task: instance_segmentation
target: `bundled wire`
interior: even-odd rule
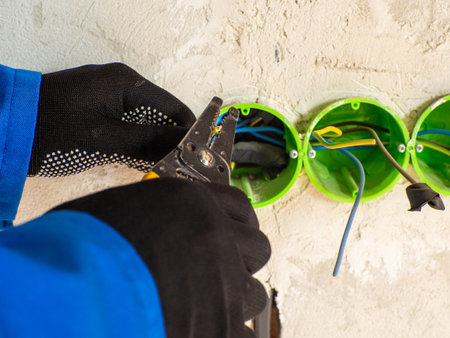
[[[333,126],[338,127],[343,126],[354,125],[367,127],[386,133],[390,133],[390,130],[386,128],[373,124],[365,122],[355,121],[343,121],[345,122],[335,123],[334,122]],[[344,135],[346,132],[347,131],[343,131]]]
[[[341,134],[364,131],[369,132],[373,137],[378,147],[386,158],[411,184],[406,189],[407,196],[411,206],[410,211],[420,211],[422,207],[426,204],[435,209],[440,210],[445,210],[445,207],[438,193],[433,190],[425,183],[418,183],[401,167],[387,150],[374,129],[370,127],[363,126],[361,127],[348,129],[342,132]],[[445,130],[428,130],[423,132],[419,132],[419,134],[435,134],[450,135],[450,132]],[[355,124],[355,120],[343,123],[339,123],[339,125],[348,125]],[[318,141],[327,148],[330,146],[324,144],[324,139]],[[428,147],[436,149],[433,144],[427,144]],[[445,151],[445,148],[439,148],[439,151]]]
[[[378,147],[386,158],[412,185],[406,189],[411,205],[411,210],[419,210],[423,205],[427,203],[435,209],[444,210],[445,208],[438,194],[435,192],[424,183],[418,183],[401,167],[387,150],[374,129],[370,127],[365,123],[358,123],[361,127],[348,129],[341,132],[335,125],[326,127],[312,133],[312,138],[316,139],[325,149],[338,150],[352,160],[358,167],[360,178],[360,182],[357,195],[344,232],[334,270],[332,276],[336,276],[339,270],[348,236],[352,223],[364,189],[365,180],[364,171],[361,163],[355,156],[348,151],[348,149],[363,149],[363,147],[371,147],[362,141],[370,141]],[[361,132],[361,131],[370,133],[373,137],[373,140],[354,141],[340,144],[335,144],[324,138],[324,134],[331,132],[337,137],[344,134],[356,132]],[[447,151],[443,147],[439,148],[440,144],[427,143],[425,139],[424,145],[434,149],[438,148],[438,151]],[[430,134],[437,134],[450,135],[450,132],[437,130],[426,131]],[[356,124],[353,120],[348,122],[338,123],[342,126]],[[382,132],[390,132],[383,128]]]
[[[368,140],[363,140],[353,141],[342,143],[327,144],[324,142],[325,138],[317,138],[317,139],[320,144],[328,149],[339,149],[351,147],[367,146],[376,145],[376,141],[372,139]]]
[[[266,141],[283,148],[285,147],[285,143],[271,137],[261,134],[261,132],[272,132],[280,135],[284,135],[285,133],[284,131],[274,127],[242,127],[236,129],[236,134],[249,132],[247,133],[249,133],[255,137],[260,139]]]
[[[445,155],[450,156],[450,151],[445,148],[444,147],[444,146],[438,143],[436,146],[436,143],[438,142],[431,142],[428,140],[421,139],[419,143],[425,147],[432,149],[444,154]]]
[[[437,146],[441,148],[446,150],[450,150],[450,146],[445,145],[434,141],[422,138],[417,138],[417,141],[421,141],[436,145]]]
[[[337,149],[354,150],[358,150],[371,149],[375,149],[379,147],[376,145],[372,145],[370,146],[350,146],[339,148]],[[314,151],[315,150],[328,150],[331,148],[324,147],[326,146],[314,145],[312,143]]]
[[[434,134],[450,136],[450,131],[446,130],[436,129],[429,129],[431,130],[426,130],[420,131],[418,132],[418,136],[420,136],[430,134]]]
[[[355,163],[358,168],[360,179],[358,190],[358,192],[347,222],[341,242],[337,258],[333,272],[333,276],[337,276],[339,271],[348,237],[354,218],[362,196],[364,190],[365,182],[365,176],[363,167],[360,161],[352,154],[348,151],[344,149],[336,149],[351,159]],[[319,131],[313,132],[313,136],[318,140],[322,141],[327,149],[333,149],[335,148],[330,148],[333,144],[329,141],[324,139],[319,133]],[[322,133],[325,133],[324,129],[322,129]]]
[[[236,133],[251,132],[273,132],[282,135],[284,135],[284,131],[274,127],[242,127],[236,129]]]
[[[318,139],[317,141],[323,146],[319,147],[312,143],[313,148],[318,150],[329,149],[336,149],[345,148],[348,150],[364,149],[368,149],[372,146],[377,147],[375,139],[365,140],[359,140],[347,142],[339,143],[335,143],[327,145],[323,140]],[[316,131],[320,135],[325,139],[327,137],[338,137],[352,132],[361,131],[357,128],[351,128],[343,131],[335,126],[328,126]],[[369,125],[381,130],[381,131],[389,133],[389,131],[385,128],[376,126],[369,123],[360,122],[356,121],[352,121],[348,122],[344,122],[336,124],[338,125],[359,124],[364,125]],[[325,134],[329,133],[331,132],[335,135],[326,136]],[[388,142],[383,142],[383,144],[388,144]]]
[[[237,125],[235,133],[237,134],[242,133],[248,133],[260,140],[268,142],[285,149],[286,143],[271,137],[261,133],[269,132],[284,136],[285,131],[278,128],[273,127],[269,126],[256,127],[257,124],[264,120],[261,116],[253,119],[239,119]],[[213,132],[210,143],[212,143],[217,134],[220,130],[222,121],[224,117],[227,113],[222,113],[219,117],[216,123],[216,127]]]
[[[417,140],[422,146],[429,148],[444,154],[445,155],[450,156],[450,147],[434,141],[418,137]],[[425,130],[418,132],[418,136],[427,135],[441,135],[450,136],[450,131],[437,129],[431,129],[429,130]]]
[[[377,145],[389,162],[409,181],[413,184],[417,183],[396,161],[392,156],[387,150],[384,145],[384,144],[380,139],[378,135],[373,128],[364,125],[373,125],[367,123],[354,121],[349,121],[336,124],[333,126],[340,125],[338,126],[351,125],[356,124],[363,125],[362,127],[348,129],[342,132],[342,134],[364,131],[369,132],[373,137],[371,145]],[[344,148],[350,146],[356,146],[352,143],[362,142],[360,141],[355,141],[339,144],[340,148]],[[325,147],[329,149],[339,149],[336,147],[331,147],[325,143],[325,140],[322,136],[321,140],[319,137],[318,141]],[[381,127],[375,126],[379,129],[384,129],[385,132],[390,132],[386,129]],[[361,143],[356,145],[362,145]],[[322,128],[319,132],[323,130]]]
[[[396,162],[396,161],[389,152],[388,152],[383,143],[380,139],[378,135],[372,128],[366,127],[362,127],[358,128],[354,128],[353,131],[366,131],[370,133],[374,138],[376,142],[376,143],[385,157],[410,183],[414,184],[418,183]]]

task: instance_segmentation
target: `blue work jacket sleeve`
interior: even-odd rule
[[[15,217],[23,189],[28,169],[32,149],[38,106],[41,77],[41,73],[23,70],[17,70],[0,65],[0,228],[10,225]]]
[[[116,338],[128,337],[139,338],[164,338],[165,332],[161,306],[155,283],[148,269],[135,250],[120,234],[103,222],[86,213],[71,211],[55,211],[17,227],[10,227],[0,232],[0,265],[1,275],[0,302],[0,337],[58,337],[73,338],[77,337]]]

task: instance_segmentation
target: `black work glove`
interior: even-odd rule
[[[35,136],[28,175],[51,176],[63,176],[77,173],[98,165],[116,162],[124,163],[131,167],[144,171],[149,171],[152,165],[163,157],[176,146],[196,119],[190,109],[171,94],[150,82],[124,64],[114,63],[103,65],[90,65],[43,75],[42,78]]]
[[[265,289],[252,275],[266,263],[270,256],[270,246],[267,238],[259,229],[257,218],[246,196],[239,190],[229,186],[169,178],[162,178],[107,190],[60,205],[56,210],[74,210],[86,212],[108,223],[124,236],[135,248],[147,265],[156,282],[161,301],[168,338],[190,337],[239,338],[254,337],[254,333],[243,323],[262,311],[267,301]]]

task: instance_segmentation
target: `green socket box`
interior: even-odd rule
[[[276,178],[271,179],[265,175],[256,172],[254,168],[232,170],[231,175],[231,185],[244,191],[255,208],[262,207],[270,204],[282,197],[291,187],[299,175],[302,166],[301,151],[301,144],[298,133],[294,127],[282,114],[271,108],[254,103],[243,103],[231,105],[240,110],[241,114],[245,116],[249,114],[255,109],[272,115],[279,119],[283,124],[285,133],[284,137],[286,145],[285,150],[289,158],[287,166],[278,174]],[[226,107],[221,110],[221,114],[227,112],[230,107]]]
[[[320,112],[312,121],[309,126],[303,143],[305,168],[308,176],[315,186],[322,192],[333,199],[344,202],[353,202],[357,192],[358,172],[354,163],[348,157],[336,150],[321,150],[315,152],[315,156],[311,156],[311,150],[310,139],[313,131],[331,125],[351,121],[355,121],[369,123],[389,129],[390,134],[380,135],[383,141],[388,141],[387,149],[402,168],[406,168],[409,160],[409,153],[405,151],[409,136],[403,121],[389,108],[374,100],[366,98],[347,98],[333,103]],[[366,177],[364,192],[361,201],[367,201],[377,198],[392,188],[397,182],[401,175],[384,156],[376,146],[370,149],[352,150],[353,154],[358,158],[363,165]],[[353,141],[358,139],[371,138],[366,132],[356,132],[340,137],[341,141]]]
[[[433,189],[438,192],[444,195],[450,195],[450,155],[450,118],[450,95],[438,100],[426,109],[418,120],[412,133],[410,144],[408,148],[411,153],[412,163],[419,177]],[[428,140],[432,142],[421,142],[418,138]],[[442,145],[448,149],[437,146],[436,143]],[[434,130],[440,133],[427,133]]]
[[[386,129],[390,132],[376,132],[386,145],[386,149],[403,169],[407,168],[411,155],[413,165],[421,179],[440,194],[450,195],[450,95],[440,99],[425,110],[414,128],[411,139],[403,121],[393,110],[374,99],[359,97],[341,99],[328,106],[315,116],[309,125],[302,142],[298,133],[290,122],[280,113],[272,108],[253,103],[243,103],[232,105],[241,111],[242,116],[246,116],[256,109],[272,115],[279,119],[284,127],[285,152],[289,155],[288,165],[273,179],[260,175],[253,169],[232,169],[231,184],[245,192],[254,207],[266,206],[281,198],[293,185],[304,165],[309,178],[318,189],[326,195],[338,201],[347,202],[354,202],[358,189],[359,174],[356,166],[351,159],[338,151],[311,146],[312,132],[331,125],[355,122],[369,123]],[[377,198],[391,189],[402,176],[385,157],[377,146],[368,146],[350,150],[363,165],[366,178],[364,190],[361,201],[367,201]],[[339,137],[339,143],[350,142],[363,139],[374,139],[364,130],[345,134]],[[425,141],[420,141],[422,134],[438,129],[441,133],[424,135]],[[433,149],[433,142],[441,144],[440,150]],[[225,113],[230,107],[224,107],[220,113]]]

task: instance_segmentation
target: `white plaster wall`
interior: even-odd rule
[[[446,0],[300,0],[278,1],[244,0],[223,1],[203,0],[186,1],[102,0],[0,0],[0,63],[10,66],[48,72],[86,64],[122,61],[180,98],[198,115],[213,95],[273,102],[300,130],[321,105],[341,97],[361,95],[374,97],[389,105],[402,117],[410,132],[419,115],[430,102],[450,92],[450,2]],[[271,206],[258,210],[261,226],[271,239],[274,254],[269,264],[259,275],[267,284],[278,288],[284,337],[450,337],[450,218],[448,213],[424,208],[423,213],[410,213],[404,190],[407,185],[403,179],[390,192],[378,199],[360,206],[351,232],[339,277],[333,278],[331,274],[340,240],[351,205],[338,203],[322,195],[310,182],[303,170],[297,182],[283,199]],[[140,180],[141,174],[119,166],[97,168],[75,177],[55,179],[33,178],[27,180],[17,219],[22,222],[38,215],[60,202],[111,186]],[[444,201],[450,209],[450,197],[444,197]]]

